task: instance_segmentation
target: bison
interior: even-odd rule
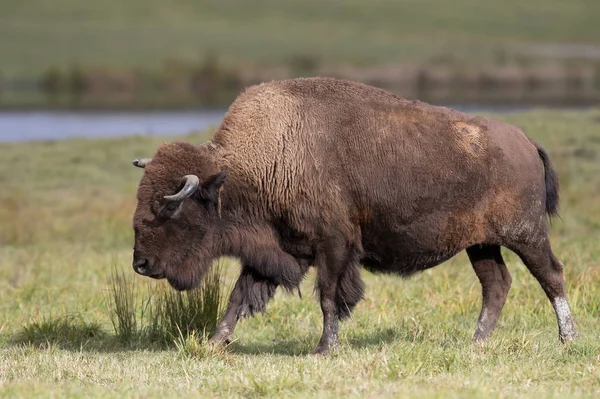
[[[560,339],[567,342],[577,335],[566,297],[562,263],[553,255],[548,235],[548,217],[558,213],[559,183],[546,152],[520,129],[509,124],[395,96],[385,90],[350,81],[327,78],[302,78],[268,82],[249,87],[233,102],[210,141],[201,145],[178,142],[161,144],[152,158],[137,159],[133,163],[145,170],[137,191],[137,206],[133,218],[135,237],[133,268],[139,274],[157,279],[166,278],[173,288],[184,291],[198,285],[215,258],[231,255],[240,259],[242,267],[224,315],[210,341],[215,344],[228,343],[239,319],[263,311],[279,285],[289,291],[297,289],[311,265],[317,269],[317,287],[323,316],[323,334],[313,353],[324,354],[337,346],[338,320],[348,317],[364,293],[360,269],[409,276],[442,263],[465,249],[482,287],[482,306],[473,340],[484,340],[494,329],[511,285],[511,276],[500,253],[502,245],[517,254],[538,281],[555,309]]]

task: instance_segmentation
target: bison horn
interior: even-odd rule
[[[197,189],[199,185],[199,178],[195,175],[187,175],[182,178],[182,183],[185,183],[183,188],[177,193],[172,195],[164,196],[167,201],[179,201],[191,196]]]
[[[151,158],[139,158],[141,159],[136,159],[132,161],[133,165],[137,167],[144,168],[145,168],[146,165],[151,162]]]

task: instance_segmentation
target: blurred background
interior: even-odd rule
[[[600,102],[600,0],[371,0],[367,1],[349,0],[118,0],[89,1],[67,0],[0,0],[0,140],[50,139],[73,136],[113,136],[127,134],[182,134],[218,123],[228,105],[245,86],[267,80],[301,76],[325,75],[352,79],[388,89],[401,96],[468,110],[511,111],[534,107],[588,108]]]

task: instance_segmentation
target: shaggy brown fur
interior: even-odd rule
[[[364,295],[359,264],[372,271],[408,275],[436,266],[466,248],[483,289],[483,305],[475,339],[485,338],[494,328],[510,286],[510,276],[499,252],[502,245],[519,254],[558,309],[563,309],[564,285],[560,264],[552,254],[547,232],[546,213],[555,214],[558,202],[558,181],[546,153],[515,126],[419,102],[401,99],[385,91],[357,83],[325,78],[307,78],[272,82],[250,87],[233,103],[211,141],[199,146],[183,143],[163,144],[147,166],[138,191],[138,206],[134,218],[135,238],[134,268],[141,274],[166,279],[178,290],[197,286],[213,259],[225,255],[240,257],[244,270],[233,291],[227,311],[213,340],[220,343],[229,340],[239,317],[262,311],[280,284],[290,291],[300,284],[310,264],[318,268],[318,286],[324,318],[323,336],[315,352],[324,353],[337,344],[337,320],[347,316]],[[182,175],[198,175],[201,185],[192,197],[172,204],[162,198],[179,190]],[[558,313],[561,339],[571,339],[576,333],[570,316]]]

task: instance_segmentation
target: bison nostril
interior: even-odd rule
[[[148,260],[144,258],[145,259],[140,259],[134,260],[133,265],[134,270],[139,274],[143,275],[147,272]]]

